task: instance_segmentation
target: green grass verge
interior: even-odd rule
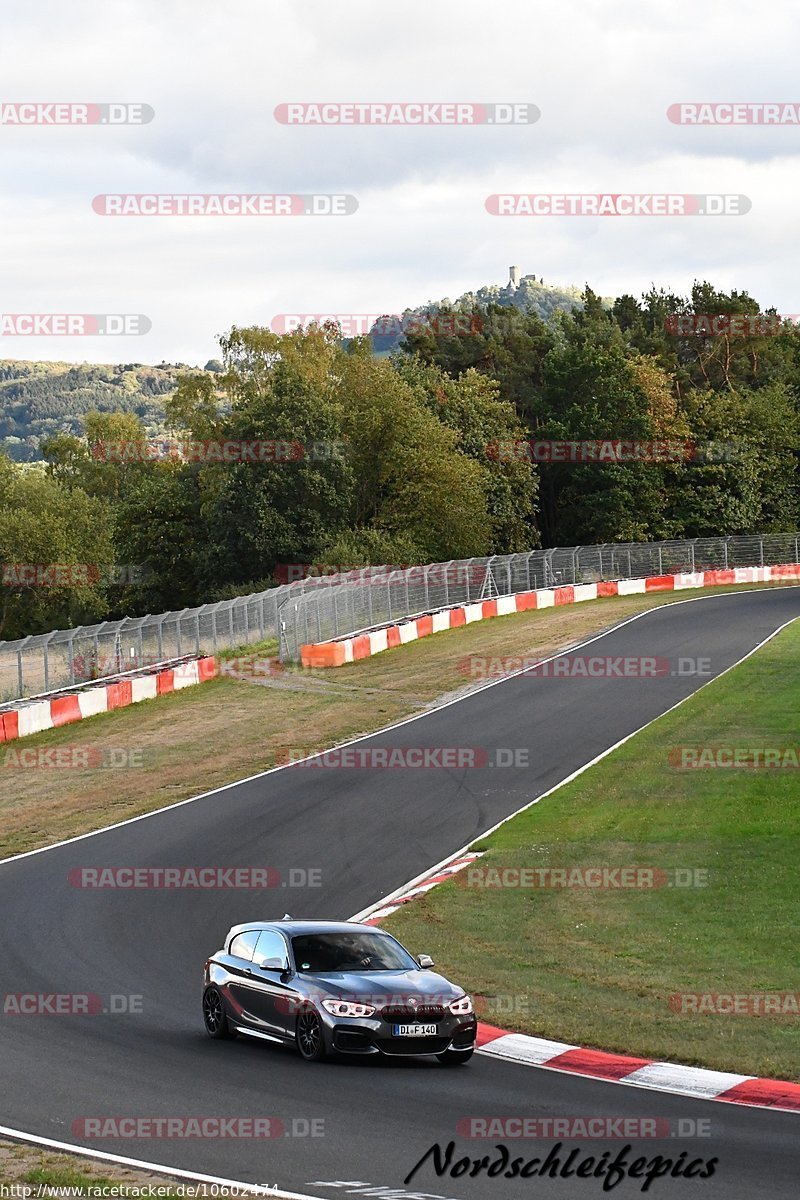
[[[753,1074],[800,1080],[800,1015],[734,1015],[673,1011],[668,997],[682,993],[800,993],[796,916],[800,831],[800,771],[796,769],[675,769],[669,751],[681,746],[796,746],[800,708],[800,624],[793,624],[750,659],[664,717],[572,782],[510,821],[478,846],[488,849],[480,868],[651,867],[708,872],[704,886],[624,890],[540,887],[514,888],[469,885],[466,871],[391,917],[385,925],[415,951],[430,952],[439,966],[479,996],[483,1020],[514,1030],[631,1054]]]

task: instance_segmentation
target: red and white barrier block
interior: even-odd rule
[[[213,656],[181,663],[174,667],[109,683],[99,682],[80,691],[26,704],[22,702],[13,709],[0,713],[0,743],[10,741],[88,718],[97,714],[123,707],[204,682],[218,674],[218,662]]]
[[[479,1021],[477,1043],[480,1052],[499,1059],[653,1090],[724,1102],[800,1112],[800,1084],[791,1082],[693,1067],[607,1052],[529,1035],[516,1033]],[[438,868],[429,876],[375,906],[364,914],[352,919],[376,925],[403,906],[419,898],[481,857],[481,853],[465,852]]]
[[[644,578],[570,585],[513,594],[442,610],[349,637],[300,646],[302,667],[315,668],[339,666],[363,659],[432,634],[494,617],[564,605],[616,595],[620,596],[741,584],[765,583],[796,579],[800,581],[800,563],[774,566],[746,567],[654,576]]]

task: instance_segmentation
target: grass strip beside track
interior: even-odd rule
[[[677,746],[800,748],[800,623],[793,624],[738,667],[650,726],[583,774],[472,847],[486,850],[479,869],[499,874],[468,878],[467,870],[390,917],[384,924],[415,952],[431,953],[439,967],[477,996],[482,1019],[511,1030],[634,1055],[756,1075],[800,1080],[800,1015],[679,1011],[728,1001],[669,1000],[686,992],[744,997],[767,993],[800,997],[796,915],[800,837],[800,770],[789,768],[676,769],[669,758]],[[569,874],[573,886],[559,886],[550,868],[584,869],[599,866],[680,869],[692,886],[678,887],[676,877],[655,888],[596,888],[577,881],[598,877]],[[525,887],[501,885],[517,878],[501,872],[532,867]]]

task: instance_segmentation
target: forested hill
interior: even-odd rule
[[[89,411],[133,413],[140,418],[149,437],[164,433],[164,400],[174,392],[179,376],[187,364],[162,363],[155,367],[133,362],[113,365],[0,360],[0,450],[20,463],[41,458],[39,446],[41,439],[61,433],[83,436],[82,415]],[[458,297],[407,309],[406,313],[436,313],[443,310],[469,311],[499,304],[535,314],[546,321],[556,313],[583,307],[579,288],[546,284],[534,275],[523,276],[516,286],[488,285]],[[375,330],[372,337],[374,351],[381,356],[399,348],[405,333],[398,323],[385,333]],[[220,364],[211,361],[205,369],[218,369]]]
[[[455,299],[447,297],[405,311],[403,323],[378,323],[373,327],[372,336],[375,353],[386,354],[400,347],[404,334],[403,325],[410,324],[413,328],[412,316],[437,315],[443,313],[484,311],[490,306],[510,307],[536,316],[547,323],[559,312],[567,313],[583,307],[582,290],[575,286],[550,284],[532,274],[523,276],[516,284],[499,285],[491,284],[462,294]],[[610,308],[612,299],[601,301]]]
[[[132,413],[139,417],[150,434],[163,432],[164,398],[174,392],[178,378],[185,365],[163,363],[158,366],[148,366],[136,363],[109,365],[0,360],[0,448],[15,461],[29,461],[41,457],[38,448],[41,439],[59,433],[83,435],[82,415],[91,410]]]

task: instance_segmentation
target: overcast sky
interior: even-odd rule
[[[0,357],[80,361],[182,361],[200,365],[218,353],[216,337],[233,324],[268,324],[281,313],[387,313],[507,279],[511,263],[552,283],[590,285],[602,295],[639,294],[652,284],[686,292],[695,278],[745,290],[783,313],[800,313],[795,244],[800,194],[799,125],[686,127],[667,120],[668,105],[683,101],[800,101],[795,5],[775,0],[767,7],[710,0],[695,6],[639,0],[562,0],[550,6],[534,0],[407,0],[404,4],[351,0],[337,6],[320,0],[69,0],[29,0],[4,12],[0,56],[3,101],[139,102],[156,111],[146,125],[0,126],[2,275],[0,313],[143,313],[153,329],[142,337],[0,337]],[[294,126],[276,122],[274,108],[285,101],[528,102],[542,112],[534,125],[443,127]],[[733,193],[753,201],[748,215],[716,217],[494,217],[485,211],[485,197],[494,192]],[[92,211],[93,196],[110,193],[346,193],[358,197],[358,212],[343,217],[106,217]]]

